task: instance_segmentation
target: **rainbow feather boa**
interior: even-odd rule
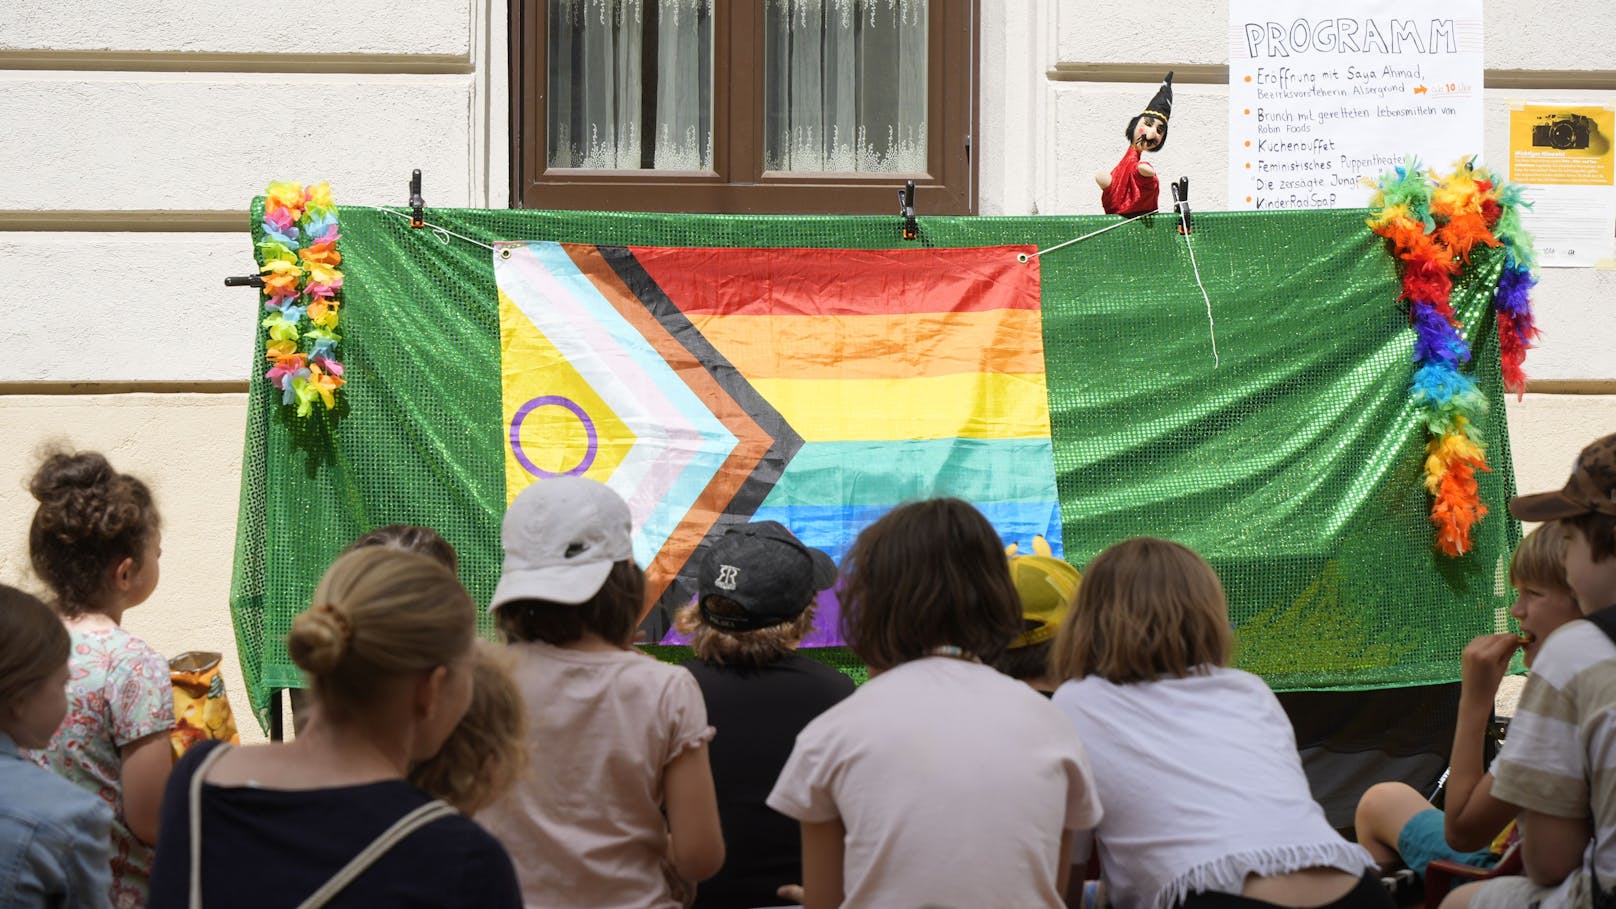
[[[1472,528],[1488,512],[1479,495],[1476,472],[1489,470],[1476,421],[1487,411],[1487,399],[1460,367],[1472,356],[1449,300],[1454,277],[1463,273],[1477,245],[1505,248],[1505,264],[1494,295],[1504,385],[1511,393],[1524,394],[1522,363],[1537,334],[1528,295],[1535,282],[1533,246],[1519,219],[1521,191],[1468,160],[1460,162],[1450,174],[1440,176],[1411,162],[1380,177],[1368,226],[1388,241],[1402,264],[1402,291],[1415,333],[1415,372],[1410,394],[1430,435],[1425,466],[1425,486],[1433,497],[1431,520],[1437,527],[1437,548],[1451,557],[1469,552]]]
[[[342,259],[336,245],[339,238],[337,209],[331,200],[329,185],[323,182],[306,188],[295,182],[276,182],[267,187],[262,225],[263,239],[257,244],[265,294],[263,327],[267,329],[266,357],[272,364],[265,377],[282,391],[282,404],[295,406],[298,417],[309,417],[317,401],[328,410],[335,408],[335,393],[343,384],[343,366],[336,358],[342,273],[337,268]]]

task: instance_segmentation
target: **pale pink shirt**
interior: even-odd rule
[[[767,804],[805,823],[840,819],[844,826],[844,909],[879,906],[1062,907],[1056,887],[1062,831],[1090,829],[1102,815],[1084,750],[1072,725],[1040,693],[985,666],[959,659],[933,657],[904,663],[879,675],[803,729]]]
[[[515,677],[528,708],[528,771],[503,799],[479,813],[476,819],[503,843],[517,870],[526,907],[597,909],[677,909],[661,869],[669,838],[662,811],[664,770],[674,758],[709,741],[713,735],[699,687],[689,672],[635,651],[583,652],[533,642],[510,645],[516,660]]]

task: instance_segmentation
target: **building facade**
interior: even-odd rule
[[[623,192],[528,187],[536,100],[510,74],[535,64],[519,33],[549,11],[541,0],[434,0],[260,5],[141,0],[113,7],[88,0],[0,0],[0,303],[8,314],[0,331],[8,356],[0,361],[0,581],[32,586],[25,539],[33,503],[25,487],[42,443],[97,448],[152,484],[164,516],[164,578],[155,596],[126,619],[161,652],[223,650],[233,686],[238,682],[228,606],[247,386],[258,331],[256,294],[221,282],[254,271],[246,208],[269,180],[330,181],[338,205],[404,205],[411,170],[423,170],[429,207],[493,207],[598,198],[620,208]],[[920,215],[957,205],[980,216],[1099,213],[1092,173],[1115,163],[1120,130],[1167,68],[1177,72],[1171,143],[1156,158],[1164,174],[1190,176],[1197,209],[1225,208],[1228,6],[1215,0],[1174,0],[1152,4],[1106,0],[931,0],[931,13],[969,31],[936,38],[928,102],[957,112],[948,132],[948,199],[923,188]],[[1534,297],[1544,338],[1528,358],[1529,394],[1507,406],[1518,481],[1523,490],[1558,486],[1583,442],[1616,428],[1616,270],[1547,269]],[[1588,0],[1552,7],[1520,0],[1487,0],[1484,161],[1504,166],[1509,104],[1548,100],[1616,102],[1616,73],[1607,49],[1616,35],[1616,5]],[[719,2],[725,46],[742,48],[718,74],[745,86],[746,17],[764,8]],[[833,198],[847,210],[890,211],[895,180],[873,180]],[[734,167],[748,146],[714,149]],[[813,193],[778,192],[783,209]],[[651,8],[695,0],[643,0]]]

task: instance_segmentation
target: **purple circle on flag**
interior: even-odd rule
[[[571,399],[557,395],[547,395],[534,398],[523,404],[512,418],[510,430],[510,441],[512,450],[519,464],[532,475],[543,478],[567,475],[582,475],[592,464],[598,452],[598,436],[593,422],[583,408]],[[587,439],[586,450],[583,457],[577,465],[567,471],[556,473],[539,468],[526,456],[521,443],[521,430],[523,422],[532,411],[545,406],[558,406],[567,410],[577,417],[585,431]]]

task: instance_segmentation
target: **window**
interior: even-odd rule
[[[910,178],[917,184],[917,209],[923,214],[970,214],[975,205],[970,137],[974,127],[976,2],[969,0],[514,0],[511,7],[512,111],[512,203],[518,207],[712,212],[891,213],[898,207],[894,189]]]

